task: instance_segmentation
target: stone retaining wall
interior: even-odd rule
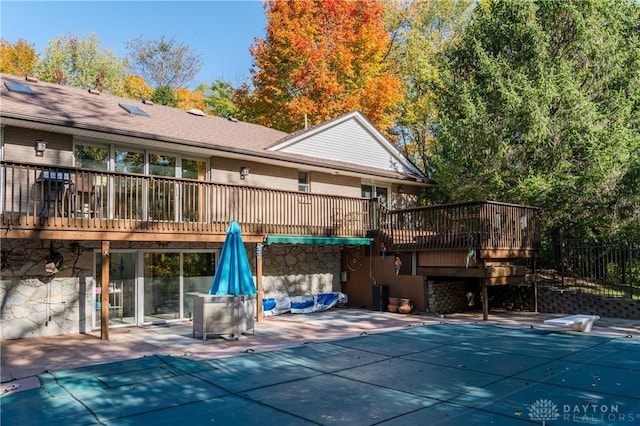
[[[571,291],[565,291],[545,286],[540,286],[538,290],[538,311],[542,313],[577,314],[583,314],[598,315],[602,317],[628,319],[640,319],[640,301],[634,300],[627,298],[613,298],[590,294],[578,293]]]
[[[476,293],[470,283],[465,281],[439,281],[427,280],[427,312],[442,314],[466,311],[470,309],[475,305]]]

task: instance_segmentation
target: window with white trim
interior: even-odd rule
[[[298,191],[301,192],[310,192],[309,173],[310,172],[300,171],[298,173]]]

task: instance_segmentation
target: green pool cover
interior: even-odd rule
[[[398,331],[367,335],[325,343],[314,343],[272,352],[255,352],[233,357],[201,361],[162,355],[49,373],[38,376],[42,387],[5,395],[0,399],[1,425],[178,425],[182,424],[253,425],[521,425],[530,424],[561,425],[640,425],[640,342],[636,339],[580,333],[469,324],[441,324],[409,327]]]

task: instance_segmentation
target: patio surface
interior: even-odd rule
[[[449,315],[445,318],[339,308],[320,313],[271,317],[256,323],[255,333],[236,340],[219,339],[194,340],[190,323],[111,330],[109,341],[99,340],[99,333],[2,341],[2,384],[0,402],[0,424],[55,425],[172,425],[180,422],[252,425],[457,425],[464,424],[501,425],[538,424],[626,425],[640,422],[640,322],[604,318],[596,322],[591,333],[581,333],[542,324],[544,319],[561,316],[527,313],[491,315],[489,321],[480,321],[481,314]]]

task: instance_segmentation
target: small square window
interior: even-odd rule
[[[309,173],[307,172],[299,171],[298,174],[298,188],[299,192],[310,192],[309,177]]]

